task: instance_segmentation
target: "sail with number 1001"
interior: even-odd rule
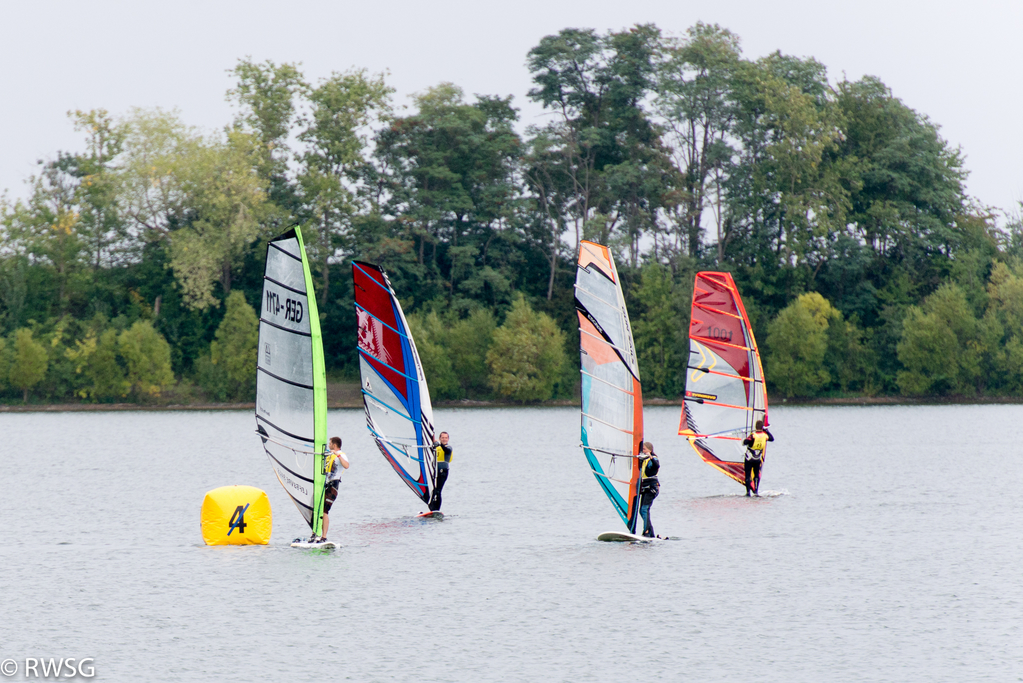
[[[684,397],[679,434],[685,437],[704,461],[740,483],[744,483],[744,454],[743,439],[752,432],[757,421],[762,419],[766,427],[768,406],[760,355],[749,320],[732,276],[728,273],[700,272],[695,277],[689,334],[690,346]]]
[[[314,536],[322,536],[325,479],[324,458],[326,447],[326,381],[321,331],[310,271],[300,229],[296,227],[270,241],[267,246],[259,329],[255,415],[258,433],[276,476],[310,527]]]
[[[428,387],[419,357],[400,304],[384,271],[375,265],[357,261],[353,265],[354,298],[358,330],[358,347],[362,393],[368,428],[382,454],[402,480],[428,506],[432,498],[436,480],[436,454],[433,448],[434,436],[433,416]]]
[[[639,455],[643,436],[643,409],[638,364],[630,323],[615,262],[608,247],[583,240],[580,244],[575,287],[575,303],[579,319],[581,366],[581,440],[585,455],[593,474],[631,534],[636,534],[639,503]]]

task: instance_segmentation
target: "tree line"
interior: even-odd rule
[[[572,396],[578,384],[578,336],[572,298],[578,240],[589,239],[612,247],[623,279],[646,395],[676,398],[684,389],[691,282],[699,269],[732,272],[762,346],[769,391],[780,396],[1021,394],[1023,388],[1023,227],[1017,215],[998,225],[993,212],[965,194],[963,155],[940,136],[938,126],[903,103],[876,77],[832,82],[821,62],[776,52],[760,59],[744,58],[738,36],[719,26],[699,23],[681,35],[668,35],[652,24],[605,32],[571,28],[543,38],[525,57],[533,85],[527,96],[549,115],[544,124],[522,127],[511,96],[466,93],[444,82],[414,96],[408,109],[395,108],[385,76],[353,68],[310,83],[297,65],[241,59],[232,70],[234,119],[219,132],[191,128],[174,112],[136,109],[118,117],[101,110],[70,113],[85,149],[41,161],[27,199],[0,203],[0,395],[9,401],[250,400],[254,390],[255,350],[266,240],[300,224],[312,265],[330,376],[350,380],[359,374],[349,262],[360,258],[383,266],[403,302],[435,399],[492,398],[526,401]]]

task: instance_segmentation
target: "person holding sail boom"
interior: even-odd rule
[[[644,442],[639,456],[640,482],[640,514],[644,523],[642,536],[651,538],[655,536],[652,524],[650,520],[650,506],[659,493],[659,481],[656,475],[659,471],[659,461],[655,453],[651,442]]]
[[[438,437],[438,442],[434,442],[436,456],[437,470],[437,475],[436,482],[432,497],[429,503],[429,507],[430,511],[435,512],[440,511],[442,503],[442,490],[449,474],[449,467],[452,456],[453,448],[448,445],[449,439],[449,435],[446,431],[440,433]]]
[[[324,461],[324,472],[327,478],[324,493],[323,536],[316,540],[323,542],[327,541],[327,535],[329,527],[329,511],[337,496],[342,469],[348,469],[350,465],[345,453],[341,451],[342,441],[340,437],[334,436],[329,439],[329,452]]]
[[[765,428],[762,419],[755,422],[755,431],[748,435],[742,442],[746,449],[744,465],[746,496],[750,496],[752,491],[753,495],[758,495],[760,474],[766,443],[775,441],[773,435]]]

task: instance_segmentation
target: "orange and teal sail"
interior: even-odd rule
[[[638,456],[643,438],[642,394],[635,346],[619,277],[613,257],[607,247],[583,240],[580,245],[575,288],[575,303],[579,319],[581,366],[581,441],[587,461],[595,477],[630,532],[635,534],[637,527],[640,477]]]
[[[760,354],[749,320],[733,278],[729,273],[701,272],[695,276],[689,333],[690,345],[685,390],[679,434],[687,437],[690,444],[704,461],[740,483],[744,483],[744,449],[742,440],[753,431],[756,421],[761,420],[767,425],[768,405]]]

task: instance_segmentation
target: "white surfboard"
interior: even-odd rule
[[[290,544],[292,548],[311,549],[335,549],[338,547],[335,543],[330,541],[320,542],[311,542],[307,539],[297,539]]]
[[[597,538],[598,541],[609,542],[641,542],[643,543],[663,540],[655,537],[646,537],[625,532],[609,531],[600,534]]]

